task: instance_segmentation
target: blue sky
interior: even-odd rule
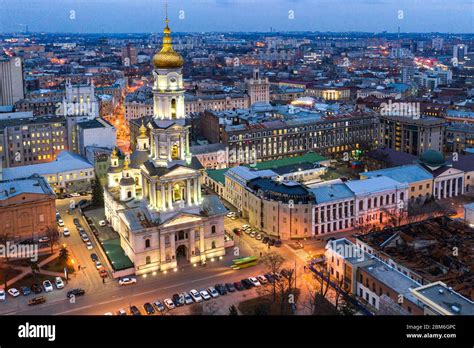
[[[402,32],[433,32],[474,33],[474,0],[468,0],[169,0],[169,14],[171,27],[175,31],[187,32],[216,31],[268,31],[272,26],[275,30],[290,31],[299,30],[340,32],[345,31],[396,32],[399,25]],[[26,23],[31,31],[62,32],[109,32],[113,33],[134,32],[158,32],[162,30],[164,13],[164,0],[0,0],[0,32],[21,31]]]

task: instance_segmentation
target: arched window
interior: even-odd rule
[[[211,233],[214,233],[212,234],[216,233],[216,229],[215,225],[212,225],[211,229]]]
[[[150,239],[146,239],[145,242],[145,248],[150,248]]]
[[[171,102],[171,115],[172,119],[176,119],[177,115],[176,104],[176,99],[172,99]]]
[[[217,242],[213,241],[212,242],[211,248],[214,249],[216,248],[216,243]]]

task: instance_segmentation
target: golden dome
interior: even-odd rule
[[[141,125],[139,129],[140,135],[137,137],[142,139],[144,138],[147,138],[146,131],[147,133],[147,130],[144,124],[143,119]]]
[[[172,68],[181,68],[184,63],[182,56],[173,49],[172,45],[172,41],[170,35],[171,31],[168,25],[168,18],[166,18],[166,26],[164,30],[163,44],[161,50],[154,55],[152,59],[152,62],[155,68],[165,69]]]

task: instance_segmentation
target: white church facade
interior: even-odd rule
[[[173,269],[184,263],[198,264],[225,254],[224,241],[224,216],[227,211],[216,195],[201,195],[201,169],[194,167],[189,147],[189,126],[185,125],[184,92],[182,71],[183,59],[172,47],[168,20],[166,20],[162,48],[152,59],[154,80],[153,93],[153,117],[141,126],[135,149],[123,165],[119,165],[117,153],[113,152],[104,196],[106,217],[112,227],[119,233],[123,250],[134,264],[136,274]]]

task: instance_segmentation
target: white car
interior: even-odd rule
[[[109,316],[113,316],[113,313],[111,312],[107,312],[103,315]]]
[[[69,237],[70,235],[70,230],[66,227],[65,226],[63,230],[63,234],[65,237]]]
[[[6,298],[5,290],[1,289],[0,290],[0,300],[4,301]]]
[[[258,275],[257,278],[258,281],[263,285],[268,283],[268,279],[263,275]]]
[[[256,232],[251,232],[250,235],[250,237],[254,238],[256,236]]]
[[[106,226],[107,224],[108,223],[104,220],[100,220],[99,223],[100,226]]]
[[[95,261],[96,268],[99,269],[103,266],[102,265],[100,261]],[[129,278],[121,278],[124,279],[131,279]]]
[[[202,302],[203,300],[202,296],[200,294],[197,290],[193,289],[191,290],[190,291],[190,295],[196,303]]]
[[[89,240],[89,236],[88,238],[87,234],[83,233],[85,234],[81,234],[81,238],[84,243],[87,243]]]
[[[247,229],[251,228],[251,226],[247,224],[244,224],[242,227],[243,230],[247,230]]]
[[[45,280],[44,282],[43,280],[43,287],[45,291],[45,292],[49,292],[53,291],[53,286],[49,280]]]
[[[78,193],[71,193],[70,196],[73,197],[79,197],[82,196]]]
[[[56,277],[55,280],[55,284],[57,288],[57,289],[61,289],[64,288],[64,283],[62,279],[60,278],[62,277]]]
[[[253,277],[249,277],[248,279],[252,284],[252,285],[256,287],[261,286],[261,284],[258,280],[257,278]]]
[[[59,227],[64,227],[65,225],[63,220],[61,219],[59,219],[57,223]]]
[[[175,304],[174,303],[171,299],[168,298],[164,300],[164,305],[170,310],[175,308]]]
[[[119,281],[119,285],[126,285],[135,284],[137,282],[136,278],[130,277],[124,277],[126,278],[121,278]]]
[[[7,290],[9,294],[13,297],[17,297],[21,294],[20,293],[16,288],[11,288]]]
[[[42,237],[37,241],[40,243],[45,243],[49,242],[50,238],[49,240],[49,237]]]
[[[93,246],[91,242],[89,241],[87,241],[86,244],[87,249],[89,250],[93,249]]]
[[[235,212],[229,212],[225,215],[230,218],[232,217],[235,217],[236,216]]]
[[[205,290],[201,290],[200,293],[200,294],[204,300],[208,300],[212,298],[211,297],[209,293]]]
[[[215,288],[213,287],[209,287],[207,290],[208,293],[214,298],[218,297],[219,295],[219,294]]]
[[[183,295],[185,300],[185,304],[187,304],[188,305],[193,303],[194,302],[192,297],[186,292],[184,292]]]

